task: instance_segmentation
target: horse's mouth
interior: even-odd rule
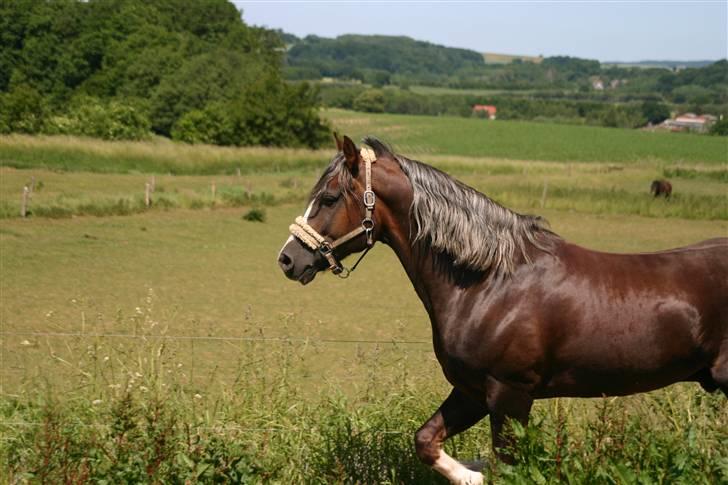
[[[314,266],[308,266],[303,272],[299,278],[298,277],[298,282],[302,284],[302,285],[306,285],[312,281],[315,277],[318,271]]]

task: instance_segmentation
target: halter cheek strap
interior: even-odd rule
[[[289,226],[290,233],[313,251],[319,251],[327,261],[333,273],[343,278],[348,277],[349,273],[354,270],[362,259],[374,244],[373,235],[374,223],[372,219],[376,198],[371,185],[371,165],[377,159],[372,149],[365,147],[359,151],[365,163],[365,190],[363,196],[363,201],[365,209],[365,214],[360,226],[334,241],[330,241],[319,233],[307,223],[306,219],[300,216],[295,219],[294,223]],[[336,248],[357,237],[363,233],[366,234],[367,249],[363,253],[351,269],[345,268],[336,258],[333,253]]]

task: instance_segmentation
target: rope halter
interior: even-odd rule
[[[374,244],[373,234],[374,224],[372,217],[374,209],[376,198],[371,185],[371,167],[376,159],[374,151],[367,147],[361,147],[360,154],[365,163],[365,190],[363,194],[363,201],[365,209],[365,214],[360,226],[334,241],[328,239],[320,234],[308,224],[306,218],[301,216],[296,217],[294,223],[289,226],[289,232],[302,243],[313,251],[317,251],[329,262],[329,269],[336,275],[345,279],[357,266]],[[345,268],[337,259],[334,254],[335,249],[362,234],[363,232],[366,236],[367,247],[351,269]]]

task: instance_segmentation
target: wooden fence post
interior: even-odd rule
[[[544,186],[541,199],[541,203],[540,204],[541,208],[544,208],[546,202],[548,186],[548,182],[546,179],[544,182]]]
[[[151,205],[151,187],[149,182],[148,182],[146,183],[145,184],[145,205],[148,209]]]
[[[21,206],[21,210],[20,213],[21,217],[25,218],[27,213],[28,203],[29,193],[29,189],[27,185],[23,187]]]

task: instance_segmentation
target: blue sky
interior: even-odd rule
[[[648,59],[695,60],[724,58],[728,56],[728,0],[708,2],[667,1],[599,2],[405,2],[259,1],[233,0],[242,11],[246,23],[280,29],[298,36],[313,34],[325,37],[334,37],[345,33],[403,35],[448,46],[469,48],[478,51],[528,55],[567,55],[609,61],[635,61]]]

